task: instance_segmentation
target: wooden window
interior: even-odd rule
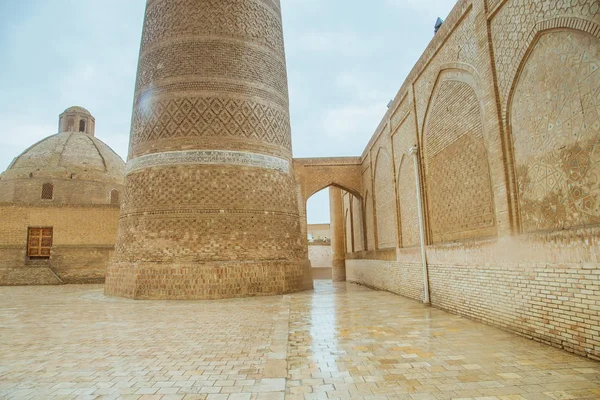
[[[51,200],[53,199],[53,195],[54,185],[51,183],[44,183],[42,187],[42,192],[41,199],[44,200]]]
[[[86,122],[84,120],[80,120],[79,127],[79,132],[85,132],[86,130]]]
[[[120,203],[120,195],[118,190],[114,189],[113,189],[110,194],[110,203],[113,205],[119,205]]]
[[[50,258],[50,254],[52,246],[53,238],[53,227],[45,227],[43,228],[29,228],[28,233],[28,256],[31,258]]]

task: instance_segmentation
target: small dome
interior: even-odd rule
[[[91,115],[91,113],[86,109],[82,107],[78,106],[74,106],[66,109],[63,113],[63,114],[72,113]]]
[[[69,178],[74,174],[77,179],[110,182],[122,184],[125,171],[125,162],[107,145],[100,140],[92,136],[74,132],[64,132],[46,138],[35,144],[16,157],[4,174],[3,178],[10,176],[22,178],[29,177],[32,172],[34,176]]]
[[[111,204],[111,190],[122,190],[125,173],[125,162],[107,145],[100,140],[88,134],[76,132],[63,132],[48,137],[35,144],[16,157],[6,171],[0,175],[0,201],[11,202],[39,202],[41,186],[48,183],[54,186],[57,197],[53,198],[57,203],[72,204]]]
[[[85,133],[92,136],[95,136],[95,119],[89,111],[82,107],[78,106],[72,106],[59,115],[59,133],[66,132],[76,132]]]

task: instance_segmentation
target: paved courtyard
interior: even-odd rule
[[[600,364],[501,331],[389,293],[375,291],[351,284],[316,281],[316,291],[285,296],[201,302],[134,301],[104,297],[101,286],[0,287],[0,399],[17,399],[240,399],[446,399],[461,398],[488,399],[600,399]]]

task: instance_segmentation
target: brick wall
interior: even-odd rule
[[[424,202],[424,218],[432,305],[583,355],[600,358],[600,192],[600,67],[600,6],[593,0],[573,2],[500,0],[460,0],[409,75],[362,155],[362,169],[365,231],[352,231],[355,243],[357,236],[365,238],[368,251],[354,251],[346,260],[348,280],[420,300],[423,295],[423,274],[420,255],[414,166],[408,149],[417,143]],[[388,236],[389,228],[380,222],[392,220],[400,237],[394,252],[376,248],[377,238]],[[377,155],[383,151],[391,155],[396,174],[396,181],[388,174],[377,174]],[[378,199],[378,193],[394,187],[396,191]]]
[[[393,166],[391,156],[383,147],[378,153],[376,164],[374,185],[375,189],[376,218],[377,222],[377,248],[392,248],[396,246],[397,236],[396,213],[389,210],[395,210],[395,198]]]
[[[363,215],[362,200],[354,196],[351,196],[352,210],[351,209],[352,219],[352,230],[354,251],[364,251],[364,238]]]
[[[600,271],[598,264],[600,253],[600,228],[523,235],[504,238],[429,246],[427,250],[432,305],[472,318],[575,353],[600,359]],[[348,280],[403,295],[418,300],[422,299],[423,277],[418,248],[399,250],[396,261],[362,260],[346,260]]]
[[[113,253],[119,213],[119,208],[114,206],[57,206],[49,205],[39,206],[2,203],[0,207],[0,244],[0,285],[32,284],[80,283],[103,282],[107,264]],[[27,234],[29,227],[53,227],[53,245],[50,260],[30,260],[27,256]]]
[[[310,264],[307,258],[305,225],[300,220],[297,186],[292,159],[287,80],[279,1],[235,2],[211,1],[149,1],[146,5],[131,127],[128,170],[125,179],[125,192],[113,260],[107,268],[106,294],[138,298],[199,299],[287,293],[312,288]]]

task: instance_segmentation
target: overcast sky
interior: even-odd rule
[[[69,106],[79,105],[88,109],[96,119],[96,136],[112,147],[121,157],[126,158],[136,69],[144,10],[146,0],[0,0],[0,170],[4,170],[16,156],[33,143],[57,132],[58,115]],[[438,15],[445,19],[456,0],[282,0],[289,82],[294,157],[360,156],[386,110],[386,105],[394,96],[433,36],[433,26]],[[309,200],[309,223],[328,222],[328,194],[322,192]]]

